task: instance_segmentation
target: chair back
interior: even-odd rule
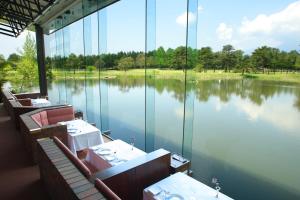
[[[101,193],[108,199],[113,200],[121,200],[112,190],[103,183],[100,179],[96,178],[95,181],[95,186],[99,191]]]
[[[78,169],[88,178],[90,178],[92,174],[88,167],[84,165],[82,161],[75,156],[58,138],[54,136],[53,139],[56,144],[64,153]]]

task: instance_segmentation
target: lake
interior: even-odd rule
[[[184,109],[185,83],[179,80],[148,80],[146,88],[144,78],[123,78],[118,78],[98,80],[62,80],[49,83],[49,98],[55,104],[67,102],[85,113],[85,117],[89,122],[93,122],[102,130],[111,130],[111,137],[121,139],[128,142],[133,138],[137,147],[148,152],[159,148],[164,148],[172,152],[187,154],[192,163],[193,177],[212,187],[211,181],[214,176],[219,179],[222,192],[235,199],[255,200],[300,199],[300,85],[296,84],[246,79],[240,80],[228,80],[196,81],[188,83],[186,87],[186,93],[188,98],[185,113]],[[188,131],[183,135],[183,129]],[[184,127],[184,114],[186,118]]]

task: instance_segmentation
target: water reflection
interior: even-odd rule
[[[211,96],[218,97],[224,103],[230,101],[230,97],[233,95],[241,97],[241,99],[248,99],[253,103],[257,105],[262,105],[263,102],[277,95],[284,94],[290,94],[296,96],[293,104],[300,112],[300,85],[295,83],[284,83],[268,81],[263,81],[247,79],[242,80],[223,80],[197,81],[188,83],[187,88],[188,93],[193,92],[195,93],[198,101],[207,102]],[[159,95],[166,91],[182,103],[184,99],[184,85],[181,80],[163,79],[149,79],[147,83],[147,87],[153,87]],[[125,77],[127,76],[107,79],[100,80],[109,86],[116,86],[121,92],[129,92],[131,88],[143,88],[145,85],[145,78],[141,78]],[[80,94],[84,88],[84,80],[74,80],[76,79],[66,81],[66,87],[72,91],[72,94]],[[92,87],[99,84],[99,80],[87,80],[87,85]],[[64,84],[65,80],[56,80],[54,84]],[[50,91],[52,88],[50,84]]]
[[[243,80],[217,80],[189,82],[187,86],[187,95],[195,95],[193,118],[194,116],[192,143],[192,168],[194,172],[194,177],[210,185],[212,177],[218,177],[222,185],[222,191],[236,199],[294,199],[300,198],[299,182],[300,178],[300,161],[297,156],[300,151],[300,88],[299,84],[283,83],[245,79]],[[86,100],[88,106],[93,102],[100,102],[99,95],[95,94],[87,99],[85,90],[96,91],[100,83],[108,92],[108,108],[109,127],[112,131],[112,136],[129,142],[129,137],[136,137],[136,146],[145,149],[145,103],[145,78],[124,77],[96,80],[87,80],[85,85],[84,80],[68,80],[66,84],[66,91],[71,91],[73,104],[80,109],[80,101]],[[163,147],[174,152],[182,153],[182,134],[184,90],[184,84],[181,80],[147,79],[147,87],[155,89],[155,132],[153,142],[154,149]],[[60,100],[56,98],[56,91],[65,84],[64,80],[51,83],[49,90],[50,99]],[[99,118],[96,124],[100,124],[100,110],[88,108],[89,115]]]

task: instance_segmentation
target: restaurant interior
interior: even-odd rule
[[[72,34],[67,34],[67,39],[63,37],[67,28],[77,23],[86,24],[83,34],[92,32],[92,27],[87,25],[95,14],[101,15],[101,11],[119,2],[118,0],[23,0],[7,1],[1,0],[1,25],[0,33],[17,38],[24,29],[35,31],[36,37],[39,80],[39,92],[17,93],[6,88],[1,88],[0,121],[0,155],[1,163],[5,163],[0,169],[0,199],[60,199],[64,200],[73,199],[84,199],[139,200],[204,199],[217,199],[226,200],[233,199],[223,194],[217,178],[212,180],[213,188],[193,178],[189,156],[189,148],[184,148],[183,152],[178,153],[166,148],[151,148],[140,149],[136,143],[135,138],[125,141],[119,138],[115,138],[105,126],[99,127],[97,122],[89,120],[86,113],[79,110],[77,106],[67,101],[55,100],[56,93],[49,98],[46,72],[47,65],[45,57],[70,54],[71,50],[64,46],[73,42]],[[155,48],[153,42],[155,35],[153,24],[153,16],[155,1],[147,0],[146,5],[148,15],[146,29],[147,37],[145,54]],[[191,37],[187,42],[187,48],[195,45],[193,38],[195,26],[187,26]],[[197,9],[196,1],[187,1],[187,10]],[[84,38],[86,43],[93,44],[93,36]],[[190,109],[188,97],[185,101],[186,110]],[[146,107],[151,110],[151,102],[146,102]],[[151,116],[147,117],[147,125],[151,124]],[[151,125],[145,129],[151,133]],[[145,79],[149,78],[152,74],[146,74]],[[86,55],[93,53],[85,50]],[[146,94],[150,98],[151,90]],[[188,115],[185,119],[188,126]],[[98,51],[106,51],[104,47]],[[189,140],[184,144],[188,146]],[[190,131],[186,127],[186,132]]]

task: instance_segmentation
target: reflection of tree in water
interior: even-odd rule
[[[299,90],[296,96],[296,99],[294,105],[298,110],[300,113],[300,92]]]
[[[297,84],[287,83],[282,83],[275,81],[265,81],[246,79],[240,80],[218,80],[196,81],[187,82],[187,94],[193,91],[198,100],[204,102],[208,101],[211,96],[218,97],[223,102],[228,102],[233,94],[240,97],[243,99],[247,98],[257,105],[261,105],[264,101],[276,95],[283,94],[294,94],[296,98],[294,106],[300,111],[300,90]],[[161,94],[165,91],[169,93],[180,102],[184,102],[184,81],[173,79],[161,79],[149,78],[147,81],[147,87],[155,88],[156,92]],[[140,88],[145,86],[145,77],[138,77],[140,78],[123,76],[110,79],[101,79],[105,84],[118,87],[120,91],[127,92],[133,88],[140,87]],[[81,93],[85,86],[85,80],[80,80],[70,79],[65,82],[65,80],[56,81],[56,83],[61,84],[66,83],[67,90],[70,90],[73,95]],[[99,84],[99,80],[95,79],[95,80],[89,79],[91,80],[87,80],[87,86],[90,87]]]
[[[209,97],[213,96],[218,97],[224,102],[229,102],[230,96],[235,95],[240,97],[243,99],[247,98],[257,105],[261,105],[264,101],[276,95],[283,93],[296,94],[298,89],[291,87],[283,87],[277,82],[262,81],[246,79],[241,80],[225,80],[217,81],[219,80],[203,81],[199,81],[193,84],[193,88],[195,92],[196,96],[199,101],[208,101]],[[291,86],[292,84],[288,85]]]
[[[184,99],[184,82],[177,80],[156,79],[152,78],[154,79],[148,79],[147,82],[147,87],[155,87],[156,91],[161,94],[164,91],[166,91],[173,94],[171,95],[182,103]],[[116,86],[120,89],[119,90],[123,92],[127,92],[132,88],[140,87],[144,87],[145,85],[145,78],[122,77],[117,77],[119,78],[112,79],[108,79],[102,80],[108,85]]]
[[[56,79],[55,84],[61,85],[65,85],[67,91],[72,95],[77,95],[81,93],[84,89],[85,85],[85,81],[84,80],[68,79],[69,80],[64,81],[66,80],[57,80]]]

